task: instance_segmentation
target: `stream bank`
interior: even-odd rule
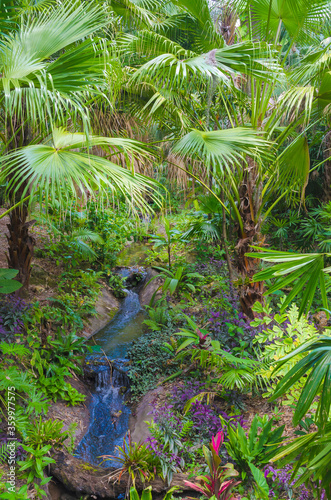
[[[99,322],[105,321],[109,312],[108,297],[112,306],[119,306],[111,321],[91,335],[85,332],[87,338],[96,337],[88,343],[95,345],[94,339],[101,347],[102,352],[87,359],[85,374],[85,389],[80,391],[88,395],[86,404],[64,410],[61,419],[66,427],[73,421],[79,423],[75,436],[76,449],[73,455],[67,452],[57,452],[54,457],[57,463],[51,465],[51,473],[65,488],[65,492],[60,494],[57,487],[57,497],[53,494],[52,499],[65,499],[69,492],[80,497],[84,495],[93,498],[114,498],[123,491],[126,482],[124,478],[119,486],[104,479],[117,463],[107,461],[100,468],[100,455],[113,454],[115,446],[122,445],[125,434],[131,429],[136,441],[148,436],[148,429],[144,421],[150,410],[148,404],[156,395],[146,395],[138,406],[136,416],[132,415],[129,407],[125,404],[129,386],[129,380],[125,373],[127,369],[125,355],[133,340],[142,334],[142,324],[144,317],[142,306],[149,303],[151,297],[159,285],[157,279],[146,285],[150,278],[158,273],[148,268],[144,281],[135,289],[129,289],[126,296],[121,302],[111,296],[108,290],[103,292],[101,299],[103,309],[99,308]],[[162,480],[158,479],[152,485],[154,491],[162,491],[165,487]],[[110,359],[117,361],[111,371],[109,364]],[[58,418],[62,412],[62,406],[60,411],[55,413]],[[88,475],[87,481],[82,479]],[[174,480],[180,481],[180,477]]]

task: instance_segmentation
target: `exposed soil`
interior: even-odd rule
[[[89,425],[90,419],[89,409],[88,408],[91,395],[87,385],[76,377],[67,380],[77,391],[86,396],[85,402],[81,404],[73,406],[67,406],[66,401],[59,400],[51,405],[48,411],[47,418],[55,420],[56,419],[60,420],[63,424],[63,432],[67,430],[72,423],[77,423],[77,427],[74,433],[75,444],[78,444],[87,431]]]
[[[32,262],[32,269],[29,290],[21,289],[19,293],[21,297],[28,301],[38,301],[45,300],[51,297],[55,294],[57,288],[58,278],[63,271],[61,265],[57,266],[52,260],[34,255]],[[8,248],[7,240],[8,230],[7,225],[9,222],[9,216],[5,216],[0,221],[0,268],[7,268],[8,264],[6,255]],[[36,242],[35,249],[42,249],[49,238],[46,229],[36,225],[30,228],[29,232]],[[0,215],[7,211],[3,207],[0,211]]]

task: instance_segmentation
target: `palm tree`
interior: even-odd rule
[[[143,192],[152,188],[152,183],[145,178],[130,173],[104,158],[97,157],[88,151],[95,146],[106,148],[108,156],[120,153],[125,155],[146,154],[136,142],[124,139],[94,137],[90,132],[89,107],[94,98],[104,95],[103,90],[109,83],[112,61],[96,38],[92,39],[92,34],[101,30],[109,24],[107,13],[101,7],[83,3],[66,1],[60,4],[47,1],[55,6],[20,18],[18,23],[6,23],[7,35],[2,33],[0,66],[1,126],[0,138],[2,142],[1,179],[7,182],[7,192],[12,204],[20,203],[10,213],[8,266],[19,270],[19,280],[28,286],[34,242],[28,231],[32,222],[27,222],[30,206],[37,196],[39,204],[47,210],[49,199],[57,198],[62,209],[78,197],[85,199],[97,192],[98,198],[121,191],[133,205],[137,204],[146,208]],[[85,130],[83,135],[74,133],[76,128]],[[68,133],[61,126],[70,128]]]
[[[287,110],[300,107],[302,99],[291,97],[292,88],[283,67],[288,64],[288,54],[294,43],[307,38],[311,29],[317,29],[319,23],[329,16],[326,1],[318,0],[308,3],[302,0],[291,10],[282,1],[270,0],[236,1],[230,2],[233,9],[239,8],[249,27],[249,41],[227,45],[212,18],[207,1],[178,0],[170,14],[163,11],[157,19],[151,19],[138,34],[127,34],[121,37],[118,43],[125,55],[123,60],[131,67],[126,86],[134,100],[134,112],[141,118],[158,124],[169,140],[177,139],[173,151],[187,159],[189,172],[191,159],[197,159],[204,164],[209,174],[209,187],[219,199],[223,196],[229,203],[238,228],[237,253],[237,267],[242,277],[241,301],[244,312],[252,318],[252,305],[262,297],[263,285],[252,281],[258,262],[245,255],[253,243],[262,243],[261,224],[279,201],[285,197],[299,202],[307,182],[310,164],[308,143],[304,132],[297,128],[308,122],[306,113],[298,113],[294,121],[285,116],[288,126],[280,127],[284,114],[284,102]],[[255,43],[258,34],[259,39],[272,44]],[[278,95],[289,88],[287,94],[278,99]],[[262,29],[257,32],[258,21]]]

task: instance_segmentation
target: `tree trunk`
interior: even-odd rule
[[[222,208],[222,227],[223,241],[226,258],[231,286],[233,286],[233,281],[234,277],[233,274],[233,270],[231,261],[230,254],[228,247],[227,237],[226,220],[226,215],[224,205],[224,193],[222,189],[220,195],[220,196],[223,203]]]
[[[239,240],[236,247],[237,253],[237,267],[242,276],[242,283],[240,293],[240,301],[243,312],[248,318],[253,319],[254,315],[252,308],[256,301],[262,302],[264,286],[263,282],[254,283],[252,279],[257,270],[259,260],[246,257],[245,254],[250,251],[250,248],[253,243],[257,244],[261,244],[260,223],[256,219],[256,215],[260,201],[259,187],[256,182],[257,180],[256,170],[254,165],[250,165],[247,169],[242,185],[240,186],[239,193],[241,202],[239,209],[243,224],[243,231],[239,231]]]
[[[7,226],[9,231],[9,236],[7,236],[8,244],[8,255],[6,255],[9,268],[17,269],[19,271],[18,280],[22,283],[24,287],[28,288],[31,271],[31,264],[35,242],[34,238],[29,235],[28,230],[34,221],[27,222],[28,210],[26,205],[24,203],[10,212],[10,222]]]
[[[9,231],[9,236],[7,236],[8,246],[8,254],[6,254],[8,267],[19,271],[17,278],[22,284],[24,288],[28,288],[31,271],[31,265],[35,243],[35,239],[29,235],[29,227],[36,221],[31,221],[27,222],[28,212],[28,207],[26,203],[23,203],[9,213],[10,222],[7,226]],[[12,139],[8,143],[7,151],[9,152],[21,147],[27,146],[31,141],[31,131],[27,125],[23,126],[20,121],[13,115],[7,127],[7,137]],[[27,185],[24,181],[15,193],[13,189],[8,193],[13,205],[22,200],[23,195]]]

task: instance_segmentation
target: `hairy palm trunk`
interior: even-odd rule
[[[264,287],[263,282],[253,283],[252,279],[257,270],[259,260],[250,258],[244,255],[249,252],[252,244],[261,244],[260,224],[256,217],[260,202],[260,192],[257,180],[256,166],[252,165],[246,171],[243,183],[240,187],[239,191],[241,203],[239,209],[243,225],[243,231],[239,231],[239,240],[236,247],[237,253],[237,267],[242,277],[242,283],[240,291],[240,301],[243,312],[250,318],[253,319],[254,315],[252,308],[256,301],[262,302],[263,292]]]
[[[19,272],[18,279],[25,287],[29,287],[29,281],[31,273],[31,264],[35,242],[34,238],[29,235],[29,227],[35,222],[33,221],[27,222],[28,212],[27,206],[23,203],[18,207],[14,209],[10,212],[10,223],[7,225],[9,233],[9,237],[7,234],[8,248],[7,260],[9,268],[17,269]]]
[[[7,225],[9,236],[7,234],[8,248],[8,254],[6,254],[8,267],[19,271],[17,279],[22,283],[23,287],[28,287],[31,273],[31,266],[35,242],[34,238],[29,235],[29,228],[35,221],[28,222],[28,207],[24,202],[9,212],[10,223]],[[10,151],[30,144],[30,130],[26,127],[24,127],[12,117],[11,122],[7,129],[8,137],[13,137],[8,146],[8,151]],[[15,185],[9,194],[13,205],[22,200],[23,194],[27,183],[23,182],[19,189],[15,193]]]

